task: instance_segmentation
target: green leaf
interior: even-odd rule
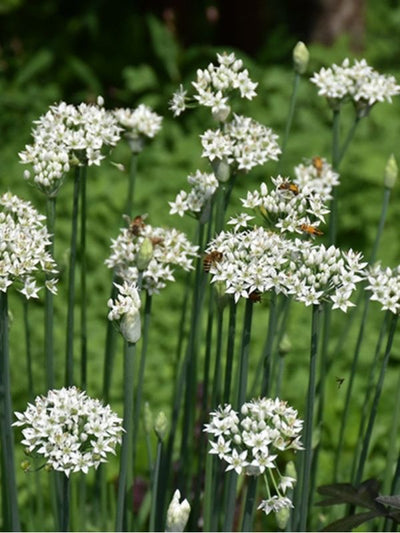
[[[123,77],[125,81],[126,86],[128,90],[136,94],[142,92],[154,89],[158,86],[158,82],[157,77],[153,68],[148,65],[144,64],[136,67],[128,66],[123,71]]]
[[[322,531],[332,532],[333,531],[350,531],[356,527],[360,525],[381,515],[378,511],[369,511],[367,512],[361,513],[342,518],[330,524],[321,530]]]
[[[16,86],[25,85],[39,74],[50,67],[53,62],[54,57],[52,52],[47,49],[41,49],[33,55],[33,56],[20,71],[18,75],[16,76],[15,81]]]
[[[161,61],[165,68],[171,80],[176,82],[180,79],[180,75],[178,65],[178,57],[179,49],[177,43],[172,34],[165,25],[160,22],[156,17],[149,15],[147,18],[150,34],[154,51],[157,56]]]

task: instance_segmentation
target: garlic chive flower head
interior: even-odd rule
[[[331,106],[336,107],[342,102],[349,100],[353,102],[355,106],[359,117],[366,116],[373,105],[378,102],[386,101],[391,103],[393,96],[398,95],[400,91],[400,87],[396,82],[394,76],[380,74],[367,64],[365,59],[358,61],[356,59],[351,67],[348,57],[339,65],[334,64],[329,68],[323,68],[318,72],[314,74],[311,80],[319,89],[318,94],[326,97]]]
[[[112,241],[111,247],[112,253],[105,263],[109,268],[115,268],[116,274],[123,280],[127,282],[137,282],[139,277],[138,256],[145,238],[149,238],[153,245],[153,255],[146,268],[142,273],[142,289],[151,294],[155,294],[165,287],[168,281],[174,281],[174,267],[177,266],[187,271],[193,269],[193,258],[197,256],[198,247],[191,244],[185,234],[175,229],[170,229],[155,227],[143,222],[139,225],[134,225],[134,220],[128,228],[122,228],[118,237]]]
[[[183,532],[188,520],[191,508],[189,503],[186,498],[180,503],[181,496],[180,491],[176,490],[171,501],[167,511],[166,532]]]
[[[141,327],[140,312],[141,302],[138,290],[135,283],[124,281],[122,285],[114,283],[119,292],[115,300],[109,299],[107,304],[110,309],[108,316],[109,321],[119,321],[120,330],[125,340],[131,343],[136,343],[139,339],[141,335]]]
[[[51,292],[56,293],[56,280],[50,276],[57,273],[56,263],[47,250],[51,243],[51,239],[46,227],[43,223],[45,217],[37,212],[30,202],[22,200],[9,192],[0,196],[0,290],[5,292],[13,283],[24,286],[18,290],[28,299],[37,297],[43,282]]]
[[[279,502],[271,508],[267,507],[264,502],[259,508],[263,509],[266,514],[279,508],[292,505],[290,500],[284,496],[287,490],[294,487],[295,478],[282,475],[278,467],[278,461],[286,450],[302,450],[300,436],[304,422],[298,418],[297,411],[278,398],[274,399],[260,398],[243,404],[238,413],[228,404],[210,413],[210,423],[205,425],[204,431],[209,434],[211,448],[209,453],[216,455],[227,464],[226,471],[233,470],[238,474],[257,476],[262,475],[266,484],[267,493],[277,492],[271,499]]]
[[[362,261],[362,254],[350,250],[346,252],[332,245],[327,248],[323,245],[315,245],[308,241],[295,239],[294,244],[298,249],[293,255],[287,273],[290,284],[288,288],[288,293],[293,295],[296,300],[303,302],[306,306],[319,304],[324,301],[332,302],[332,309],[340,309],[345,313],[349,307],[355,306],[350,300],[357,283],[365,279],[365,268],[367,263]]]
[[[276,233],[267,230],[261,227],[250,229],[245,228],[250,217],[239,215],[228,222],[235,226],[235,230],[231,232],[221,231],[208,245],[206,249],[207,255],[217,250],[221,255],[219,261],[211,261],[209,273],[212,277],[210,282],[224,284],[226,294],[232,294],[236,302],[241,298],[249,298],[252,293],[262,293],[273,290],[287,294],[288,279],[285,270],[291,256],[295,252],[292,241],[284,239]],[[237,231],[244,227],[244,231]]]
[[[249,76],[248,70],[243,68],[243,62],[239,59],[237,59],[234,53],[217,54],[217,64],[210,63],[206,69],[198,69],[196,80],[192,84],[196,91],[192,99],[187,96],[187,93],[181,85],[179,89],[174,95],[170,103],[170,108],[176,116],[180,115],[188,106],[192,107],[193,100],[200,105],[210,108],[213,116],[217,120],[224,122],[227,118],[230,112],[229,97],[231,92],[235,91],[239,93],[241,98],[252,100],[256,95],[256,88],[258,84],[252,81]]]
[[[218,187],[218,181],[213,173],[205,173],[198,170],[193,174],[188,176],[187,180],[190,186],[192,187],[189,193],[183,190],[178,193],[174,202],[169,202],[171,208],[170,210],[170,214],[177,214],[182,217],[186,213],[187,213],[195,217],[199,217],[210,201],[215,192]]]
[[[140,152],[143,147],[145,138],[154,138],[155,136],[161,129],[162,117],[153,111],[148,106],[141,104],[135,109],[125,109],[121,108],[113,111],[114,116],[123,130],[133,152]]]
[[[278,160],[281,150],[277,142],[278,137],[271,129],[264,126],[250,118],[234,114],[234,118],[231,122],[225,123],[222,129],[212,130],[210,129],[200,136],[203,148],[202,157],[206,157],[212,162],[215,160],[226,160],[228,164],[232,165],[239,170],[249,171],[255,166],[264,164],[269,160]]]
[[[369,285],[365,288],[372,293],[370,299],[379,302],[382,306],[382,310],[388,310],[395,314],[400,314],[400,265],[392,269],[388,267],[384,268],[379,264],[373,265],[375,266],[370,267],[367,278]]]
[[[59,390],[50,390],[46,396],[37,396],[33,404],[29,404],[26,410],[22,413],[16,412],[17,421],[12,425],[17,426],[25,426],[22,432],[23,438],[22,443],[26,448],[27,454],[43,458],[49,468],[65,473],[67,477],[73,472],[80,471],[87,474],[90,467],[97,468],[102,463],[107,461],[107,453],[115,454],[116,446],[121,443],[122,430],[122,421],[111,409],[108,405],[104,406],[99,400],[88,397],[85,392],[73,386],[69,388],[63,388]]]
[[[102,99],[98,98],[98,105],[82,103],[77,106],[71,105],[64,102],[50,106],[49,110],[35,122],[35,126],[32,132],[33,143],[26,146],[19,156],[22,163],[32,165],[32,170],[26,170],[23,175],[27,179],[33,178],[34,182],[39,189],[49,195],[55,195],[61,185],[65,174],[69,171],[71,166],[85,164],[90,165],[99,165],[104,157],[103,151],[105,146],[115,146],[120,138],[120,128],[112,113],[105,110],[102,105]]]

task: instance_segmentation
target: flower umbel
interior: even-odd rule
[[[211,418],[210,423],[205,425],[205,430],[211,437],[211,449],[209,453],[215,454],[227,463],[226,471],[235,470],[237,474],[243,474],[255,476],[263,475],[267,492],[271,496],[271,487],[277,494],[262,502],[260,506],[266,514],[272,511],[277,511],[282,508],[292,506],[290,499],[284,496],[287,489],[294,487],[295,479],[281,474],[277,464],[277,457],[288,449],[301,450],[300,434],[302,430],[303,421],[297,418],[297,411],[278,398],[274,399],[260,398],[243,404],[238,414],[230,405],[221,406],[215,411],[210,414]]]
[[[68,478],[71,472],[81,471],[86,474],[91,467],[97,468],[101,463],[106,462],[108,453],[115,454],[115,448],[121,442],[122,434],[122,420],[111,410],[110,406],[103,406],[99,400],[88,397],[85,392],[74,387],[50,390],[46,396],[37,396],[33,405],[29,403],[26,410],[22,413],[16,412],[17,421],[12,425],[17,426],[27,426],[22,430],[23,438],[22,443],[26,448],[27,453],[43,458],[48,466],[55,470],[64,472]]]
[[[167,511],[166,532],[183,532],[188,520],[191,508],[189,502],[185,498],[181,503],[180,501],[181,495],[179,490],[176,490]]]

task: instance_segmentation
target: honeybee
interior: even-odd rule
[[[249,294],[248,298],[255,303],[257,302],[261,302],[261,292],[257,290],[255,290]]]
[[[299,189],[297,185],[289,181],[285,181],[287,182],[283,182],[278,188],[280,190],[288,190],[294,194],[294,195],[298,195],[299,193]]]
[[[140,235],[145,226],[144,219],[146,217],[138,215],[129,223],[129,231],[132,235],[136,236]]]
[[[220,252],[216,250],[214,250],[204,256],[203,261],[203,268],[204,272],[209,272],[212,265],[216,263],[221,261],[223,256],[222,252]]]
[[[302,231],[311,235],[319,236],[323,235],[323,232],[317,228],[313,226],[307,224],[303,224],[299,227]]]
[[[318,176],[320,176],[324,166],[324,162],[322,158],[318,156],[316,156],[312,158],[312,164],[317,171]]]
[[[153,246],[160,245],[164,242],[164,239],[159,237],[151,237],[150,239]]]

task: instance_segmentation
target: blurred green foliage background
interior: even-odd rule
[[[299,13],[290,13],[291,2],[269,2],[269,23],[256,44],[252,41],[245,52],[247,25],[241,38],[229,34],[229,27],[221,31],[203,18],[191,22],[192,34],[175,32],[167,11],[155,2],[113,2],[99,1],[73,2],[0,0],[0,174],[1,192],[8,190],[34,203],[44,213],[46,199],[24,180],[18,154],[30,140],[31,123],[51,104],[62,99],[72,103],[95,100],[98,94],[104,95],[106,107],[136,107],[140,102],[151,106],[164,117],[162,132],[146,147],[139,160],[135,214],[148,213],[151,225],[177,226],[193,237],[196,224],[189,218],[170,217],[168,203],[186,183],[186,176],[198,168],[205,170],[198,135],[211,124],[207,115],[196,111],[174,120],[168,109],[168,101],[180,82],[187,86],[194,77],[196,68],[204,68],[215,56],[216,51],[233,50],[244,60],[252,78],[259,82],[257,99],[242,105],[242,112],[271,127],[282,139],[292,86],[291,50],[299,38],[307,38],[307,26],[294,28],[293,21]],[[366,1],[365,39],[361,50],[355,55],[345,34],[330,47],[308,42],[311,56],[308,72],[301,82],[298,103],[283,170],[290,177],[294,165],[317,154],[331,160],[331,112],[308,79],[314,70],[349,57],[363,57],[379,71],[394,74],[400,81],[400,8],[397,2],[386,0]],[[370,253],[379,218],[385,163],[392,152],[400,162],[400,103],[397,97],[392,105],[379,103],[361,123],[341,169],[341,184],[339,194],[339,245]],[[109,162],[119,162],[129,168],[130,149],[120,144],[100,169],[90,169],[88,179],[89,359],[89,394],[95,396],[101,392],[106,316],[112,275],[104,265],[111,240],[123,224],[122,214],[128,177]],[[169,409],[174,376],[177,335],[186,277],[178,274],[176,282],[155,298],[144,394],[153,409]],[[310,314],[295,304],[291,312],[288,332],[293,347],[286,357],[284,397],[302,412],[304,402],[308,361]],[[58,378],[62,383],[65,342],[66,285],[72,192],[72,180],[67,179],[57,199],[56,255],[62,274],[55,314]],[[355,328],[342,352],[334,355],[328,386],[327,417],[321,434],[324,444],[320,465],[320,482],[331,482],[331,462],[329,455],[336,443],[345,388],[338,389],[335,377],[348,375],[355,341]],[[388,371],[367,474],[379,477],[384,469],[388,426],[400,364],[400,346],[397,338]],[[15,409],[23,409],[27,399],[22,299],[13,294],[10,304],[12,314],[11,349]],[[374,308],[368,324],[346,442],[346,460],[350,458],[357,434],[362,393],[383,313]],[[393,190],[387,223],[379,255],[385,265],[394,266],[400,262],[399,229],[400,197],[397,187]],[[36,390],[44,393],[43,358],[43,301],[30,303],[30,319]],[[240,198],[275,173],[276,164],[270,163],[241,177],[231,199],[231,214],[240,210]],[[255,362],[261,350],[268,316],[267,297],[256,310],[252,346]],[[111,404],[121,412],[121,358],[117,360]],[[347,317],[338,311],[333,314],[333,348]],[[192,16],[210,7],[210,3],[195,2]],[[350,107],[344,117],[344,134],[353,117]]]

